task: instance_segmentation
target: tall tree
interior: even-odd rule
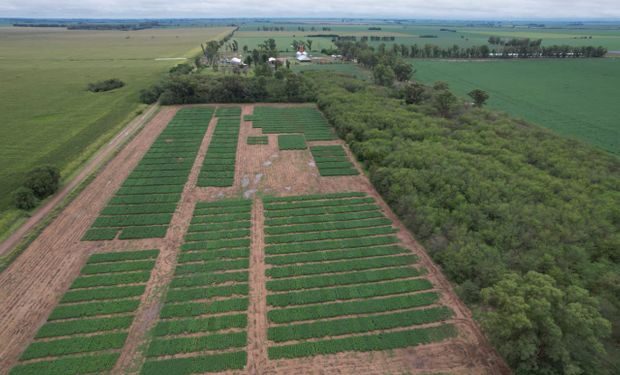
[[[480,108],[485,104],[489,97],[488,93],[480,89],[475,89],[471,91],[468,94],[474,101],[475,106],[479,108]]]

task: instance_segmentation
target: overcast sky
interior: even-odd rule
[[[305,0],[152,0],[0,0],[0,17],[67,18],[209,18],[236,17],[370,17],[434,19],[620,19],[620,0],[389,0],[331,0],[327,1]]]

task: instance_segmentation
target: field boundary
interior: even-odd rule
[[[49,214],[57,208],[61,204],[65,205],[71,202],[62,202],[77,188],[78,188],[110,160],[113,158],[117,151],[121,149],[127,142],[132,139],[147,122],[152,119],[159,109],[159,104],[152,105],[138,117],[135,118],[105,145],[96,152],[85,164],[82,168],[64,187],[42,206],[36,210],[31,217],[0,244],[0,258],[3,262],[0,266],[0,270],[9,265],[13,259],[17,257],[20,252],[18,248],[15,252],[10,250],[16,248],[29,232],[40,223],[47,218]]]

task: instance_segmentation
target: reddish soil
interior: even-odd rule
[[[161,307],[161,298],[172,276],[179,246],[190,222],[193,209],[197,201],[215,200],[223,196],[252,196],[266,194],[281,196],[349,191],[362,191],[375,198],[386,214],[400,230],[398,234],[402,244],[420,257],[420,264],[429,271],[428,278],[441,295],[440,303],[450,307],[456,313],[452,321],[460,331],[458,337],[439,343],[382,352],[358,353],[352,352],[290,360],[267,360],[267,321],[262,202],[255,199],[253,208],[252,243],[250,259],[250,305],[248,313],[248,365],[243,374],[364,374],[448,372],[452,374],[504,374],[510,372],[502,361],[490,348],[470,312],[458,298],[443,275],[374,189],[362,172],[359,176],[320,177],[309,150],[301,151],[277,151],[277,135],[269,135],[269,145],[246,145],[246,136],[261,135],[261,129],[252,129],[251,122],[242,121],[239,139],[234,186],[227,188],[196,188],[195,183],[214,129],[213,122],[206,134],[166,238],[153,240],[80,242],[80,238],[176,111],[178,107],[166,107],[104,169],[98,177],[89,185],[0,277],[0,374],[4,374],[13,365],[77,274],[89,255],[96,251],[121,251],[129,249],[159,248],[161,252],[124,348],[113,373],[136,373],[144,359],[141,352],[147,339],[146,334],[155,323]],[[243,105],[243,115],[252,113],[253,105]],[[309,144],[343,144],[343,141],[309,142]],[[358,169],[362,171],[345,144],[347,153]]]

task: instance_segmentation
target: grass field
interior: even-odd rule
[[[464,47],[487,44],[489,36],[500,36],[506,38],[518,38],[543,39],[542,45],[564,44],[577,46],[586,45],[602,46],[612,50],[620,50],[620,32],[615,24],[604,27],[600,25],[586,25],[578,27],[571,27],[565,24],[551,24],[546,28],[529,28],[522,25],[507,24],[498,26],[469,25],[457,22],[437,22],[422,24],[377,24],[373,23],[363,24],[343,24],[339,23],[311,24],[270,23],[266,25],[262,23],[250,23],[242,25],[239,31],[235,35],[240,47],[247,45],[251,50],[270,37],[275,39],[279,50],[284,51],[294,52],[291,46],[293,40],[313,40],[312,51],[317,52],[324,48],[332,47],[331,38],[314,37],[309,39],[306,35],[327,34],[337,34],[343,36],[395,36],[395,43],[410,45],[417,44],[421,46],[425,44],[433,44],[442,47],[451,47],[456,44]],[[262,26],[273,27],[271,26],[284,27],[284,31],[262,31]],[[382,41],[371,41],[371,45],[380,45]],[[369,30],[369,27],[380,27],[382,30]],[[323,26],[330,27],[329,31],[322,31]],[[584,36],[592,39],[579,39]],[[303,27],[304,31],[299,30],[298,27]],[[393,42],[384,42],[388,45]],[[447,29],[456,31],[442,30]]]
[[[617,103],[620,84],[620,71],[618,67],[620,60],[609,58],[605,59],[544,60],[498,61],[462,61],[412,60],[414,66],[417,70],[416,78],[426,83],[430,83],[441,80],[447,82],[455,93],[462,96],[474,88],[482,89],[490,93],[489,107],[505,111],[513,115],[548,128],[562,135],[578,139],[599,147],[615,155],[620,155],[620,128],[618,124]]]
[[[181,60],[155,60],[159,58],[191,57],[199,51],[201,42],[228,33],[230,28],[163,29],[125,32],[111,31],[70,31],[61,29],[1,27],[0,32],[0,111],[2,115],[0,123],[0,236],[24,217],[24,213],[12,208],[12,193],[21,182],[24,173],[33,167],[42,164],[53,164],[61,169],[63,176],[67,177],[141,108],[138,99],[138,91],[156,80],[168,69]],[[87,83],[114,77],[122,79],[127,85],[123,88],[105,93],[91,93],[85,90]]]

